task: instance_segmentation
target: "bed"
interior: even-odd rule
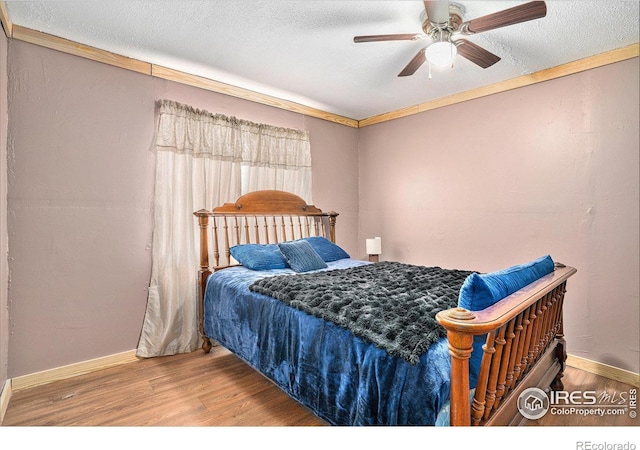
[[[487,275],[471,270],[416,266],[390,261],[372,263],[354,259],[335,243],[337,212],[324,212],[294,195],[280,190],[255,191],[216,208],[194,212],[200,227],[200,265],[198,271],[199,324],[205,353],[216,343],[231,351],[331,425],[516,425],[527,421],[518,408],[521,394],[531,387],[560,390],[566,357],[562,309],[567,281],[577,270],[553,261],[549,255]]]

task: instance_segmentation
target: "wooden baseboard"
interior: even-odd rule
[[[13,391],[17,391],[80,375],[118,365],[137,361],[136,350],[129,351],[94,359],[56,368],[13,378],[11,381]]]
[[[629,371],[595,361],[568,354],[567,357],[566,364],[572,367],[576,368],[598,375],[620,382],[638,387],[640,387],[640,374]]]
[[[9,403],[12,393],[12,384],[9,378],[5,383],[0,392],[0,425],[2,425],[6,411],[7,411]]]
[[[61,367],[22,376],[7,380],[0,395],[0,425],[13,391],[17,391],[84,374],[114,366],[137,361],[136,350],[128,351]],[[634,386],[640,387],[640,375],[636,373],[573,355],[567,355],[566,365]]]

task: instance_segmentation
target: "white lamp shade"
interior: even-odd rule
[[[366,239],[366,248],[367,254],[372,255],[379,255],[382,253],[381,248],[381,239],[380,237],[376,237],[374,238]]]
[[[436,42],[428,46],[425,51],[426,59],[432,64],[436,66],[443,67],[451,64],[457,53],[457,47],[450,42],[444,41]]]

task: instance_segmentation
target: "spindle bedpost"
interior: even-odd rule
[[[212,273],[209,266],[209,254],[208,233],[210,212],[203,209],[193,213],[198,219],[200,234],[200,262],[199,267],[197,288],[199,319],[199,331],[203,340],[202,348],[207,354],[212,347],[211,341],[206,335],[204,328],[204,288],[208,276]]]

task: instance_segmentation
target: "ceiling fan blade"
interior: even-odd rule
[[[419,33],[413,33],[411,34],[397,34],[375,35],[355,36],[353,40],[355,43],[368,42],[390,41],[403,40],[415,40],[427,37],[425,34]]]
[[[506,26],[541,18],[546,16],[547,9],[544,1],[533,1],[528,3],[477,18],[467,22],[462,26],[472,33],[478,33]]]
[[[428,18],[431,23],[440,24],[444,24],[448,23],[449,19],[449,2],[440,0],[441,1],[428,1],[424,0],[424,5]]]
[[[483,68],[487,68],[498,62],[501,58],[476,44],[464,39],[459,39],[455,41],[458,53],[465,58]]]
[[[424,63],[426,60],[424,48],[421,49],[407,65],[398,75],[398,77],[401,77],[413,75]]]

